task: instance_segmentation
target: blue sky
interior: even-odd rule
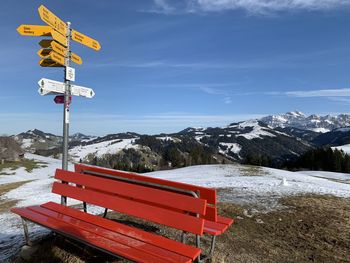
[[[13,134],[35,128],[58,134],[62,134],[62,106],[54,104],[52,96],[39,96],[37,82],[42,77],[59,81],[63,80],[63,68],[41,68],[38,64],[39,58],[36,53],[39,48],[40,37],[26,37],[18,35],[16,28],[21,24],[43,24],[36,9],[43,4],[65,21],[70,21],[73,28],[100,41],[102,48],[99,52],[74,43],[71,50],[83,58],[83,66],[74,65],[77,74],[75,84],[93,88],[97,95],[92,99],[74,97],[71,107],[71,133],[78,132],[99,135],[118,132],[131,131],[150,134],[179,131],[189,126],[223,126],[236,121],[295,110],[299,110],[305,113],[333,114],[350,112],[350,1],[342,0],[208,0],[90,1],[77,0],[67,1],[19,1],[3,0],[0,12],[1,21],[0,64],[0,112],[1,134]]]

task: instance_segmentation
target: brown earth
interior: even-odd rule
[[[13,207],[17,204],[18,200],[9,200],[2,197],[6,194],[6,193],[23,185],[29,182],[32,182],[30,180],[26,181],[19,182],[4,184],[0,185],[0,213],[7,212]]]
[[[316,262],[325,263],[350,262],[350,199],[346,199],[327,196],[301,196],[281,199],[281,203],[287,208],[282,210],[265,213],[250,213],[252,207],[243,207],[238,205],[226,203],[220,203],[220,214],[236,218],[236,223],[224,234],[218,237],[216,249],[214,257],[206,262],[240,262],[244,263],[271,262],[281,263],[296,262]],[[19,257],[14,262],[18,263],[29,262],[66,262],[72,263],[95,262],[125,262],[96,250],[58,236],[51,236],[38,244],[38,249],[29,261],[25,261]],[[142,227],[147,231],[155,232],[179,240],[180,232],[145,223],[140,220],[135,220],[131,222],[129,218],[115,214],[109,213],[109,218]],[[206,250],[209,246],[209,240],[207,237],[201,240]],[[193,244],[195,238],[189,238],[189,243]]]

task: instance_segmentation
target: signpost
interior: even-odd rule
[[[81,57],[71,51],[70,44],[71,40],[78,42],[97,51],[101,49],[101,45],[98,41],[71,28],[71,22],[66,23],[45,7],[42,4],[38,9],[39,15],[42,21],[48,25],[20,25],[17,29],[18,33],[24,36],[45,36],[52,37],[52,39],[43,39],[38,43],[42,48],[37,53],[41,58],[39,65],[43,67],[64,67],[64,82],[60,82],[43,78],[38,81],[39,89],[38,91],[40,95],[56,95],[54,101],[58,104],[63,104],[63,142],[62,169],[68,170],[68,149],[69,127],[69,112],[71,100],[71,95],[78,96],[83,96],[87,98],[91,98],[96,94],[92,89],[80,86],[71,85],[71,81],[75,81],[75,69],[70,66],[70,61],[75,63],[81,65],[82,61]],[[62,196],[61,203],[66,206],[66,198]]]

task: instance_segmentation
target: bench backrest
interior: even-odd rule
[[[216,190],[214,189],[183,183],[177,182],[141,175],[140,174],[111,169],[94,166],[83,164],[75,164],[75,171],[79,173],[85,174],[89,174],[97,176],[105,176],[115,178],[123,178],[134,181],[136,183],[143,185],[148,183],[152,184],[154,188],[164,188],[168,187],[167,191],[173,191],[174,189],[178,189],[177,193],[181,193],[184,195],[190,195],[190,192],[195,192],[199,198],[207,200],[206,214],[201,216],[203,218],[212,221],[217,222],[217,207],[216,209],[217,197]]]
[[[206,211],[206,200],[201,199],[149,187],[111,179],[57,169],[55,175],[55,179],[59,179],[53,185],[52,192],[57,194],[116,211],[125,214],[168,226],[181,230],[199,235],[203,235],[204,221],[200,216],[204,215]],[[186,211],[185,215],[182,211]]]

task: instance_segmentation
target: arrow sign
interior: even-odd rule
[[[68,35],[67,34],[67,27],[66,23],[59,18],[53,13],[43,5],[41,5],[38,9],[39,15],[42,20],[47,24],[53,28],[64,36]]]
[[[28,36],[50,36],[52,28],[50,26],[34,25],[28,25],[22,24],[17,28],[17,32],[21,35]]]
[[[44,78],[43,78],[38,81],[39,88],[38,91],[40,95],[51,95],[64,94],[65,92],[65,83],[60,82]]]
[[[47,56],[48,55],[45,49],[48,50],[52,50],[61,55],[65,57],[69,56],[67,48],[63,46],[57,42],[53,40],[46,39],[40,41],[39,44],[44,49],[40,49],[37,54],[43,58]],[[71,52],[70,56],[70,60],[77,64],[81,65],[82,64],[82,60],[81,57],[76,54],[72,52]]]
[[[71,94],[75,96],[82,96],[87,98],[91,98],[94,97],[95,93],[91,88],[83,87],[81,86],[71,85]]]
[[[65,66],[65,58],[59,54],[54,51],[50,49],[40,49],[37,53],[40,57],[46,60],[47,59],[54,61],[54,62],[63,66]],[[39,64],[43,63],[44,65],[44,62],[40,61]],[[46,63],[48,63],[47,61]]]
[[[42,67],[65,67],[61,65],[50,59],[42,59],[39,61],[39,65]]]
[[[72,30],[71,36],[72,40],[76,41],[77,42],[93,49],[97,51],[101,49],[101,47],[100,43],[96,40],[89,37],[75,30]]]
[[[43,78],[38,81],[39,89],[38,91],[40,95],[53,95],[64,94],[65,90],[65,83],[52,80],[44,78]],[[87,98],[91,98],[94,97],[95,93],[91,88],[84,87],[75,85],[71,85],[71,95],[78,96],[82,96]]]

